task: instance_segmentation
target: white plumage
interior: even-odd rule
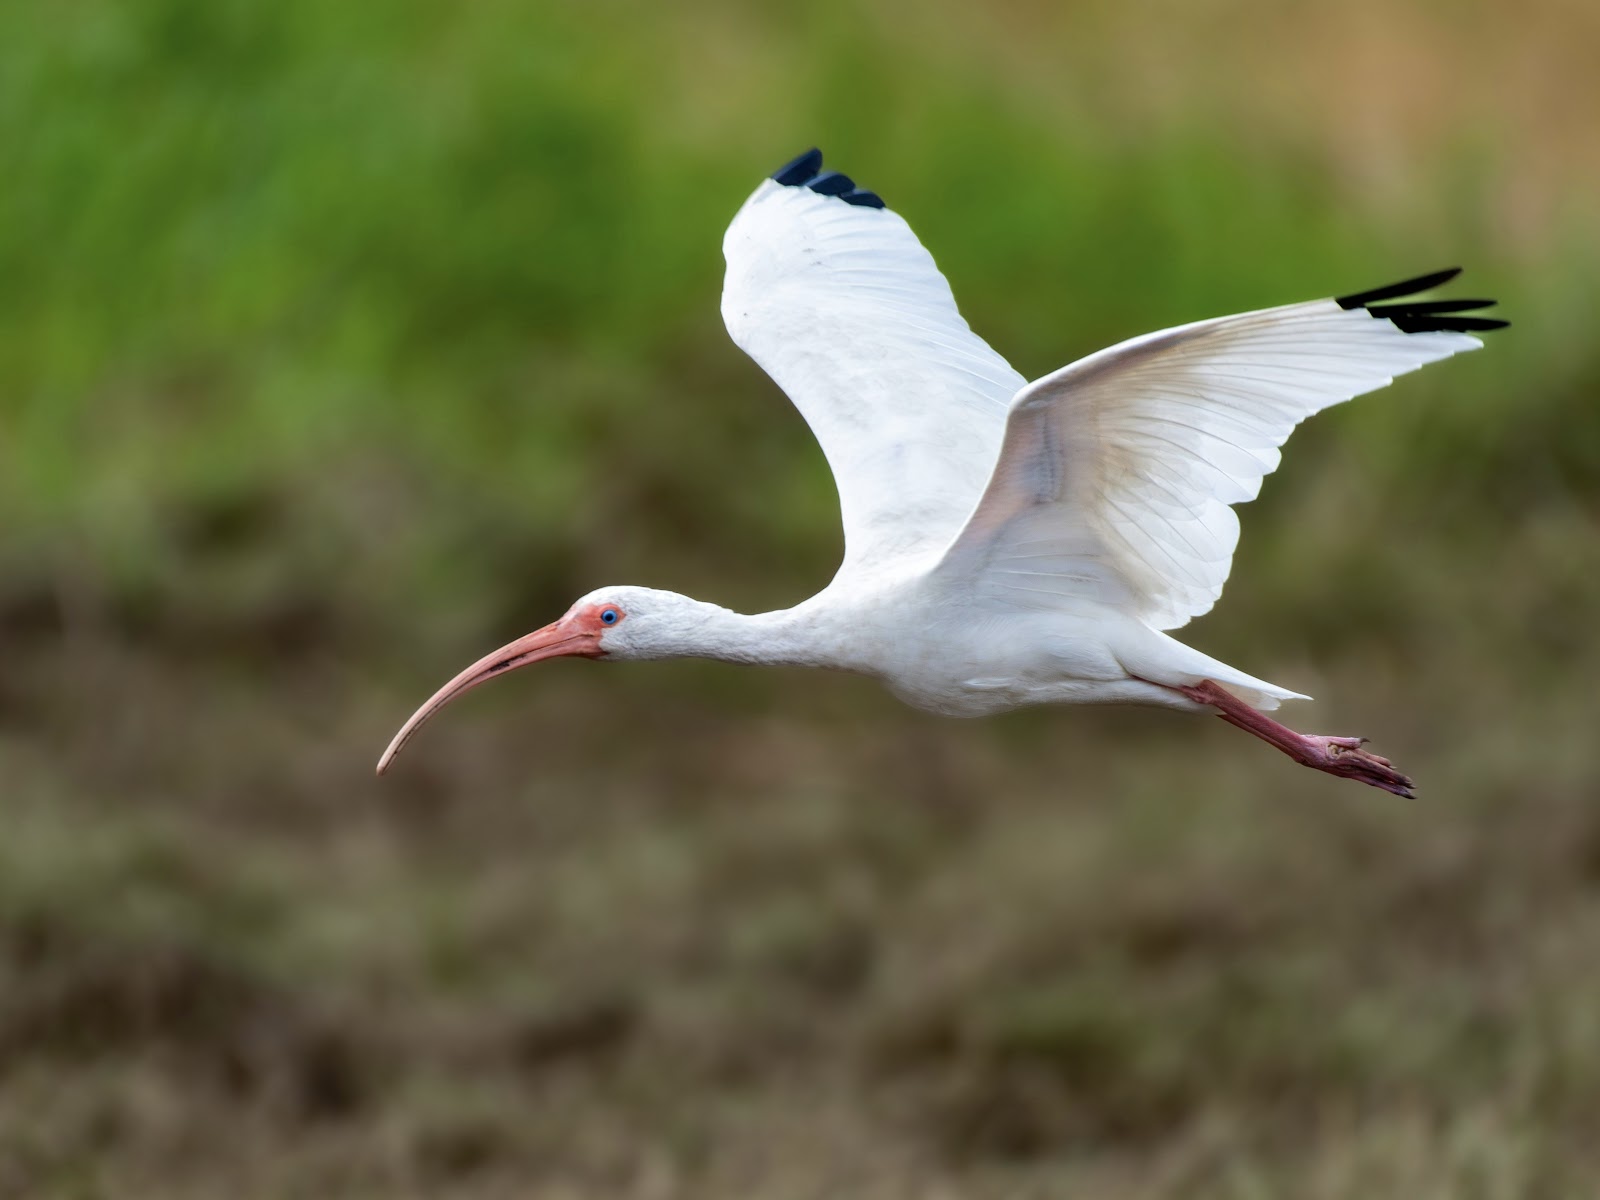
[[[1279,449],[1299,422],[1320,410],[1391,383],[1394,376],[1482,344],[1461,332],[1403,333],[1389,320],[1323,300],[1204,321],[1129,340],[1069,365],[1020,389],[1011,404],[1003,447],[982,501],[951,553],[972,556],[996,589],[1027,587],[1041,594],[1076,591],[1086,573],[1109,588],[1105,595],[1156,629],[1176,629],[1212,608],[1228,576],[1240,526],[1231,506],[1257,497],[1263,478],[1280,464]]]
[[[723,318],[733,339],[787,392],[819,439],[838,484],[846,554],[825,591],[792,609],[749,617],[670,593],[631,587],[602,588],[581,599],[561,620],[502,649],[462,673],[413,716],[383,756],[381,771],[419,724],[448,699],[507,668],[565,653],[615,659],[689,656],[834,667],[878,676],[907,701],[940,713],[969,716],[1039,702],[1140,702],[1214,711],[1308,765],[1408,795],[1410,781],[1351,739],[1296,734],[1259,713],[1300,694],[1248,676],[1165,636],[1217,602],[1230,569],[1240,526],[1231,506],[1255,498],[1293,428],[1308,416],[1480,343],[1472,334],[1506,323],[1459,314],[1491,302],[1404,300],[1454,277],[1451,270],[1358,294],[1207,320],[1127,340],[1029,383],[966,325],[945,279],[905,221],[809,151],[758,186],[726,232]]]
[[[877,570],[893,559],[943,550],[966,520],[991,473],[1011,399],[1026,381],[971,330],[960,315],[948,284],[903,218],[890,211],[767,180],[736,215],[723,240],[727,266],[722,301],[723,318],[734,341],[780,385],[802,413],[824,450],[840,493],[847,570]]]

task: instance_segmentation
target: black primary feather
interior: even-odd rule
[[[1387,318],[1399,329],[1407,333],[1444,332],[1484,332],[1508,327],[1510,322],[1498,319],[1441,315],[1437,316],[1417,315],[1392,315]]]
[[[1495,306],[1496,301],[1487,299],[1448,299],[1428,301],[1412,301],[1396,304],[1368,305],[1366,310],[1376,315],[1387,316],[1393,313],[1410,313],[1414,314],[1463,312]]]
[[[1509,322],[1492,318],[1463,316],[1457,314],[1493,306],[1496,301],[1480,299],[1410,301],[1388,304],[1375,303],[1425,292],[1451,280],[1460,274],[1460,268],[1452,268],[1339,298],[1335,301],[1345,310],[1364,309],[1374,317],[1388,320],[1397,328],[1407,333],[1450,332],[1482,332],[1507,327]]]
[[[1344,309],[1363,308],[1371,303],[1414,294],[1429,290],[1451,280],[1461,273],[1461,268],[1455,267],[1362,292],[1336,298],[1336,302]]]
[[[820,148],[811,148],[777,170],[771,177],[776,182],[785,186],[800,186],[815,178],[821,170],[823,158]]]
[[[855,183],[850,177],[838,172],[830,171],[822,174],[809,182],[806,186],[821,195],[836,196],[855,190]]]
[[[822,170],[823,156],[819,149],[812,148],[778,169],[770,178],[784,186],[807,187],[821,195],[835,197],[855,206],[883,209],[885,202],[874,192],[858,187],[850,177],[839,172]]]

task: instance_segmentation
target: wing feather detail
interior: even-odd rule
[[[732,222],[724,239],[726,271],[721,309],[730,335],[790,397],[820,442],[838,486],[845,537],[845,568],[878,568],[915,555],[936,556],[960,529],[986,485],[999,450],[1010,400],[1025,381],[962,319],[947,282],[903,218],[843,176],[821,174],[821,155],[813,151],[789,164],[756,189]]]
[[[1477,300],[1365,305],[1415,293],[1453,278],[1453,270],[1342,298],[1279,307],[1196,323],[1131,339],[1028,384],[1014,397],[994,474],[965,527],[949,548],[939,569],[963,572],[992,600],[1036,607],[1067,606],[1087,600],[1124,608],[1158,629],[1178,628],[1213,607],[1228,577],[1240,527],[1231,506],[1253,499],[1280,460],[1280,448],[1300,421],[1325,408],[1386,385],[1396,376],[1482,344],[1471,335],[1506,323],[1458,313],[1490,304]]]

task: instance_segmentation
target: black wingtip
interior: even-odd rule
[[[857,189],[839,196],[847,203],[858,206],[880,209],[885,208],[885,202],[874,192],[863,189]]]
[[[1496,301],[1483,299],[1406,301],[1384,305],[1376,302],[1409,296],[1430,290],[1455,278],[1461,272],[1461,268],[1451,268],[1368,291],[1337,298],[1336,302],[1346,310],[1363,309],[1374,317],[1387,320],[1404,333],[1458,332],[1484,332],[1507,327],[1509,322],[1491,318],[1464,316],[1459,314],[1493,306]]]
[[[1367,311],[1378,316],[1388,316],[1396,312],[1408,312],[1414,314],[1459,313],[1493,307],[1498,302],[1488,299],[1446,299],[1429,301],[1414,301],[1397,304],[1367,305]]]
[[[792,187],[806,187],[824,196],[835,197],[855,206],[881,209],[885,207],[884,201],[874,192],[858,187],[850,177],[839,172],[822,170],[823,156],[819,149],[812,148],[789,162],[772,174],[770,178],[780,185]]]
[[[812,191],[828,196],[839,196],[857,189],[855,183],[849,176],[830,170],[818,176],[805,185]]]
[[[1388,316],[1389,321],[1402,331],[1408,333],[1443,332],[1484,332],[1508,327],[1510,322],[1504,320],[1485,318],[1418,315],[1402,313]]]
[[[1344,309],[1363,308],[1374,302],[1416,294],[1433,289],[1453,279],[1461,273],[1462,268],[1455,267],[1358,293],[1336,298],[1336,302]]]
[[[773,173],[771,177],[775,182],[785,186],[801,186],[815,178],[821,170],[823,159],[820,149],[813,147],[795,158]]]

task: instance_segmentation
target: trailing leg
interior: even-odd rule
[[[1209,680],[1193,686],[1179,686],[1175,689],[1191,700],[1214,707],[1222,719],[1264,740],[1303,765],[1332,774],[1353,779],[1401,796],[1414,796],[1412,780],[1391,767],[1389,761],[1362,749],[1363,738],[1322,736],[1298,733],[1273,720]]]

